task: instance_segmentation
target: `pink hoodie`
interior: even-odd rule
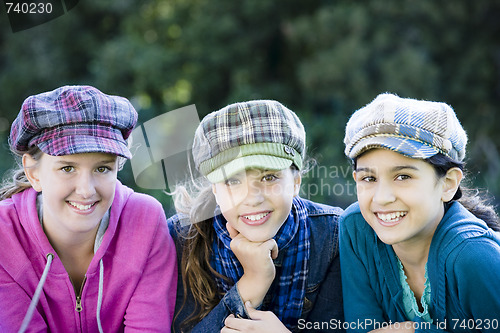
[[[174,310],[177,279],[176,255],[173,242],[169,234],[164,212],[159,202],[149,196],[135,192],[118,182],[114,200],[110,211],[109,224],[101,243],[87,271],[84,286],[81,292],[81,312],[76,311],[76,295],[68,274],[44,233],[37,215],[36,198],[37,192],[32,189],[27,189],[0,203],[0,332],[18,332],[48,260],[47,254],[54,254],[39,301],[27,330],[29,332],[98,332],[97,307],[101,302],[100,321],[104,332],[169,332]],[[98,298],[100,273],[103,273],[102,300]]]

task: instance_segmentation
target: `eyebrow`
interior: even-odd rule
[[[420,168],[410,165],[403,165],[399,166],[396,166],[391,169],[392,172],[396,172],[407,169],[418,171],[419,169]],[[374,170],[372,168],[368,167],[362,167],[360,168],[356,168],[355,172],[374,172]]]
[[[78,165],[79,163],[74,161],[66,160],[59,160],[61,161],[57,161],[56,164],[65,165]],[[106,160],[101,160],[96,162],[95,164],[108,164],[115,163],[116,161],[116,159],[104,159]]]

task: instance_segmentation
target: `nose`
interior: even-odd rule
[[[245,204],[251,206],[257,206],[261,204],[265,199],[264,190],[260,185],[260,181],[249,181],[247,184],[247,192],[244,201]]]
[[[79,195],[81,198],[86,199],[91,197],[96,193],[95,184],[95,180],[93,176],[91,174],[87,173],[83,173],[79,175],[75,185],[75,193]]]
[[[393,202],[397,199],[396,198],[395,194],[391,185],[386,182],[378,182],[374,193],[373,200],[374,202],[380,205],[385,205]]]

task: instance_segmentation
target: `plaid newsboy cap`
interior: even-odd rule
[[[283,170],[294,164],[300,171],[305,153],[305,129],[296,114],[277,101],[269,100],[253,100],[229,105],[204,117],[196,130],[192,150],[194,162],[197,169],[213,183],[221,182],[237,173],[247,169],[254,168],[269,170]]]
[[[12,124],[9,141],[11,148],[15,151],[24,152],[35,146],[45,153],[54,156],[96,152],[109,153],[131,159],[131,154],[127,146],[126,140],[129,136],[137,121],[137,113],[129,101],[123,97],[108,95],[91,86],[64,86],[51,91],[31,96],[25,100],[17,117]]]
[[[390,93],[384,93],[379,95],[370,103],[353,114],[347,124],[344,141],[345,145],[345,153],[349,158],[353,159],[369,149],[379,147],[389,149],[413,158],[425,159],[441,153],[457,161],[463,161],[467,142],[467,135],[451,107],[445,103],[402,98]]]

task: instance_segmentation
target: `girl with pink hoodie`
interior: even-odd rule
[[[174,309],[177,278],[176,256],[173,242],[169,234],[163,209],[159,202],[149,196],[137,193],[117,181],[117,172],[131,155],[126,141],[137,121],[137,113],[127,99],[104,94],[95,88],[87,86],[65,86],[52,91],[28,97],[12,126],[9,141],[11,150],[20,159],[20,168],[0,191],[0,310],[0,332],[169,332]]]

